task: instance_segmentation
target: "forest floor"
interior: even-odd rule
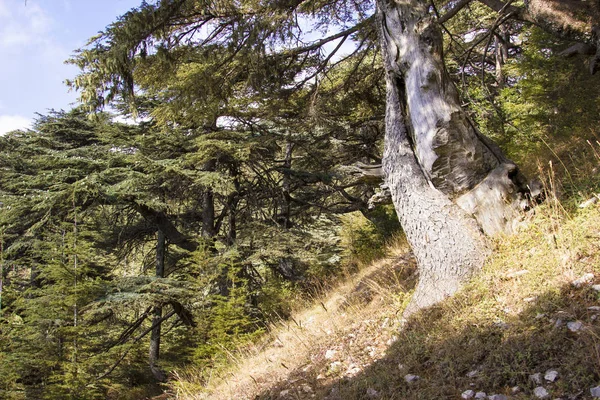
[[[439,305],[415,314],[407,321],[402,321],[402,313],[415,282],[415,264],[405,244],[390,247],[387,257],[368,266],[289,320],[275,325],[262,341],[230,354],[232,367],[205,382],[194,382],[193,373],[181,374],[174,388],[179,399],[320,399],[339,400],[362,399],[447,399],[474,398],[509,399],[551,398],[570,399],[592,399],[590,390],[600,384],[600,293],[600,212],[600,205],[592,200],[586,207],[577,207],[584,200],[594,195],[580,195],[577,204],[567,207],[552,196],[527,219],[517,234],[494,240],[494,252],[483,269],[458,294]]]

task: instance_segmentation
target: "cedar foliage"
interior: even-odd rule
[[[159,389],[148,368],[147,348],[154,310],[162,308],[160,366],[166,373],[185,365],[218,366],[227,350],[258,337],[270,321],[289,315],[295,299],[313,292],[342,270],[345,255],[367,263],[399,227],[388,207],[369,208],[367,203],[381,182],[355,177],[353,163],[376,164],[380,162],[385,93],[377,40],[368,3],[322,2],[243,2],[239,5],[178,0],[146,3],[122,16],[70,60],[83,71],[70,84],[81,92],[82,108],[40,115],[32,131],[16,131],[0,138],[0,228],[3,289],[0,319],[0,398],[92,398],[142,397]],[[493,39],[477,37],[495,24],[495,14],[473,4],[446,25],[454,34],[446,37],[448,66],[477,123],[522,162],[529,151],[540,152],[543,141],[563,139],[567,130],[597,134],[598,78],[585,76],[577,66],[558,57],[563,44],[518,22],[505,26],[512,43],[503,64],[503,82],[498,82]],[[303,42],[296,17],[312,22],[315,32],[337,31],[312,47]],[[157,230],[167,235],[165,277],[154,277]],[[369,220],[341,233],[339,215],[358,211]],[[143,118],[135,126],[113,122],[111,115],[98,110],[109,104],[123,116]],[[337,46],[342,40],[355,46],[344,56]],[[210,27],[212,33],[203,38],[202,27]]]

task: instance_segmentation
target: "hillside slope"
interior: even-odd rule
[[[179,399],[457,399],[484,391],[488,396],[503,395],[513,399],[550,398],[577,399],[591,398],[590,389],[600,385],[600,286],[593,285],[600,280],[600,208],[596,203],[567,212],[555,198],[549,198],[517,235],[495,241],[495,251],[483,270],[458,295],[433,308],[417,313],[408,321],[400,321],[403,308],[414,284],[414,262],[404,246],[390,249],[388,257],[369,266],[308,309],[295,315],[293,319],[273,328],[264,341],[231,355],[233,367],[219,376],[213,376],[207,384],[194,382],[194,373],[182,374],[175,388]]]

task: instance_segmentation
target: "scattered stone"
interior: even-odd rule
[[[406,369],[406,366],[404,364],[400,363],[398,364],[398,368],[401,372],[402,371]]]
[[[311,386],[305,383],[299,388],[305,393],[309,393],[309,394],[313,392],[313,390]]]
[[[505,330],[510,328],[510,325],[507,323],[503,321],[495,321],[493,325],[498,328],[503,329]]]
[[[395,335],[394,335],[386,342],[387,346],[390,346],[398,340],[398,337]]]
[[[408,383],[412,383],[417,381],[421,378],[418,375],[408,374],[404,376],[405,381]]]
[[[335,374],[340,372],[342,364],[340,361],[336,361],[336,362],[331,363],[328,369],[328,373],[331,374]]]
[[[549,370],[545,372],[544,379],[549,382],[555,382],[558,377],[558,372],[554,370]]]
[[[560,328],[563,324],[564,326],[564,322],[563,320],[559,318],[560,319],[556,319],[554,326],[554,328]]]
[[[511,394],[515,395],[521,392],[521,388],[519,386],[515,386],[510,389],[511,393]]]
[[[550,397],[548,392],[544,387],[540,386],[534,389],[534,394],[537,398],[544,399],[545,399]]]
[[[594,279],[594,274],[590,273],[585,274],[579,278],[571,282],[572,285],[578,288],[579,288],[587,284],[590,284]]]
[[[317,380],[321,380],[325,379],[325,376],[323,374],[319,374],[319,376],[318,374],[316,378]]]
[[[583,325],[581,321],[572,321],[567,323],[567,328],[572,332],[577,332],[581,329]]]
[[[475,396],[475,392],[472,390],[467,390],[461,394],[461,398],[464,399],[471,399]]]
[[[361,372],[361,368],[353,364],[352,364],[345,373],[346,376],[348,376],[352,377],[360,373]]]
[[[597,285],[592,285],[591,287],[594,291],[599,292],[600,292],[600,284],[595,284]]]
[[[528,297],[523,299],[524,302],[529,303],[534,302],[536,299],[536,297]]]
[[[505,276],[508,278],[513,278],[521,276],[529,273],[529,271],[525,269],[523,270],[521,270],[509,273]]]
[[[468,372],[466,376],[469,378],[473,378],[478,375],[480,371],[478,370],[473,370],[469,372]]]
[[[598,197],[595,196],[581,203],[578,207],[581,208],[587,208],[597,203],[598,201]]]
[[[600,398],[600,386],[598,386],[590,389],[591,396],[594,398]]]
[[[330,349],[331,350],[327,350],[325,354],[325,359],[333,359],[335,356],[337,352],[336,350]]]
[[[489,400],[508,400],[508,397],[504,395],[500,394],[495,394],[488,397]]]
[[[286,398],[289,396],[290,390],[284,390],[279,393],[279,398],[285,399]]]
[[[532,382],[538,385],[541,385],[542,383],[542,377],[541,373],[536,373],[531,375],[530,374],[529,378]]]
[[[600,306],[589,306],[591,307],[586,308],[590,311],[600,311]]]
[[[367,396],[372,397],[378,397],[379,395],[379,394],[376,390],[372,388],[368,388],[366,392]]]
[[[484,392],[478,392],[476,393],[474,398],[477,399],[485,399],[487,398],[487,394]]]
[[[535,317],[536,321],[537,320],[541,319],[547,316],[546,315],[545,313],[538,313]]]

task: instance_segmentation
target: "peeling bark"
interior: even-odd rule
[[[456,292],[463,281],[482,266],[487,254],[486,244],[474,219],[450,201],[446,195],[431,185],[425,168],[420,165],[413,151],[413,144],[408,130],[411,125],[410,100],[411,96],[407,93],[408,88],[405,84],[408,80],[409,66],[404,64],[401,69],[398,47],[393,37],[395,29],[406,30],[405,20],[393,17],[391,21],[386,15],[393,13],[399,17],[398,11],[399,5],[381,0],[378,3],[383,56],[386,73],[387,96],[386,103],[386,129],[383,165],[387,181],[398,216],[416,257],[420,275],[418,286],[411,302],[405,312],[406,316],[419,309],[436,303]],[[418,115],[427,121],[430,117],[421,111]],[[398,24],[390,30],[390,24]]]
[[[398,216],[416,257],[420,276],[416,291],[405,315],[437,302],[454,293],[471,274],[481,268],[488,253],[483,232],[491,235],[500,232],[510,232],[525,203],[526,184],[516,165],[506,158],[497,146],[479,133],[460,106],[458,94],[447,73],[443,62],[442,39],[439,26],[429,14],[429,4],[423,0],[378,0],[378,11],[387,88],[386,111],[386,130],[383,168]]]
[[[527,191],[525,182],[516,165],[506,158],[496,146],[478,132],[461,107],[457,91],[447,74],[443,61],[442,38],[439,26],[428,11],[428,3],[421,0],[399,1],[380,1],[382,12],[382,47],[389,59],[388,72],[401,78],[405,86],[403,94],[406,110],[404,117],[415,154],[427,180],[452,200],[459,198],[469,198],[467,211],[471,213],[475,207],[479,212],[474,214],[485,233],[491,235],[501,231],[510,232],[513,225],[511,220],[508,224],[503,219],[508,216],[517,217],[512,211],[522,206],[524,195]],[[489,199],[471,192],[486,180],[490,182],[503,182],[493,188],[497,193]],[[498,171],[508,171],[504,180],[497,179]],[[468,202],[460,201],[460,207]],[[496,211],[487,214],[487,209]]]

